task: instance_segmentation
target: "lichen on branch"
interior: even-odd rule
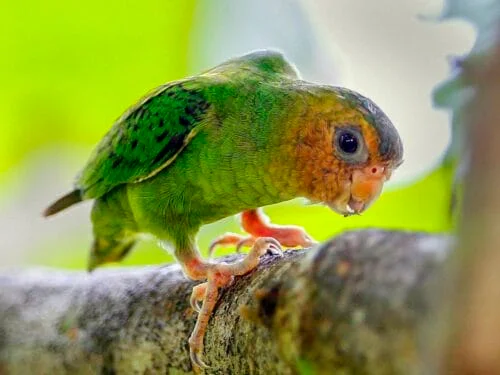
[[[240,278],[222,292],[205,339],[205,359],[211,365],[206,374],[294,374],[301,371],[322,374],[338,371],[343,374],[409,374],[417,365],[417,326],[428,310],[425,288],[442,263],[450,244],[449,237],[419,233],[374,230],[364,230],[345,233],[313,249],[286,251],[284,257],[264,256],[259,268]],[[136,269],[105,269],[91,274],[43,269],[0,271],[0,374],[81,374],[114,373],[178,374],[191,372],[187,340],[197,318],[188,302],[193,283],[185,278],[177,264]],[[238,259],[236,255],[223,260],[228,261]]]

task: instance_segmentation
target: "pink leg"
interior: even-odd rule
[[[204,345],[203,342],[208,323],[218,298],[218,289],[230,285],[235,276],[243,275],[254,269],[259,263],[261,256],[268,252],[279,255],[282,254],[280,244],[273,238],[258,238],[249,253],[241,260],[231,264],[225,263],[202,263],[199,258],[195,259],[187,260],[183,263],[188,276],[195,276],[200,277],[200,270],[204,271],[207,281],[194,287],[190,301],[194,310],[199,312],[198,318],[194,329],[189,339],[190,351],[190,357],[196,371],[207,366],[202,359],[203,349]],[[199,301],[203,301],[201,308],[198,304]]]
[[[241,216],[241,222],[243,230],[249,234],[249,236],[244,236],[233,233],[227,233],[219,237],[212,242],[209,249],[210,257],[217,246],[236,246],[238,253],[242,246],[252,246],[257,238],[262,237],[271,237],[276,239],[282,245],[288,247],[309,247],[317,243],[305,232],[303,228],[296,226],[282,226],[270,224],[269,219],[261,210],[255,209],[244,211]]]

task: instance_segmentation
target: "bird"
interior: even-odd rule
[[[193,368],[208,367],[203,360],[204,336],[221,288],[230,285],[235,277],[250,273],[266,253],[276,256],[282,255],[282,247],[309,247],[316,242],[302,227],[272,225],[261,207],[301,197],[325,205],[345,217],[362,213],[376,200],[393,171],[402,163],[403,147],[398,131],[381,109],[370,99],[350,89],[304,81],[295,66],[279,51],[265,49],[232,58],[200,74],[163,84],[142,98],[119,118],[92,152],[87,163],[77,176],[73,190],[50,205],[42,214],[47,217],[85,200],[94,200],[91,214],[93,237],[88,266],[90,271],[103,264],[120,260],[127,255],[143,233],[153,234],[162,246],[170,249],[187,278],[202,282],[194,286],[189,303],[198,314],[195,327],[189,339],[189,353]],[[202,257],[195,238],[201,226],[240,213],[245,236],[227,233],[215,239],[210,247],[234,245],[251,247],[244,258],[231,264]]]

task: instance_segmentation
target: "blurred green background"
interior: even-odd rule
[[[192,0],[94,1],[83,2],[52,0],[41,2],[31,1],[3,3],[0,15],[0,44],[2,48],[0,63],[0,262],[4,265],[35,264],[85,269],[91,238],[88,202],[48,219],[42,219],[40,213],[52,200],[71,189],[73,178],[85,162],[93,147],[125,109],[151,89],[165,82],[198,72],[230,57],[257,48],[275,47],[280,49],[293,60],[306,79],[351,87],[348,77],[361,77],[354,63],[346,65],[346,57],[353,56],[342,45],[347,37],[332,37],[331,26],[345,17],[343,12],[331,10],[327,1],[196,1]],[[319,241],[347,229],[369,227],[379,227],[438,232],[450,230],[452,225],[448,211],[451,171],[440,163],[448,141],[449,124],[444,113],[438,122],[422,120],[418,126],[409,126],[405,120],[394,121],[403,136],[409,164],[403,166],[381,198],[362,216],[344,218],[321,206],[306,206],[299,200],[270,207],[265,211],[275,223],[302,225]],[[376,83],[377,76],[391,73],[391,67],[371,66],[366,60],[358,62],[368,73],[374,89],[362,88],[362,92],[371,97],[387,93],[381,107],[389,113],[404,108],[400,112],[417,121],[423,113],[416,106],[420,99],[431,112],[430,86],[423,89],[429,97],[402,102],[403,91],[416,91],[412,81],[428,74],[425,69],[393,77],[403,86],[408,77],[407,90],[395,91],[387,81]],[[153,239],[145,239],[126,260],[124,264],[151,264],[171,261],[170,256],[158,247]],[[239,231],[238,222],[234,217],[204,227],[199,236],[199,244],[204,254],[211,239],[225,231]],[[371,10],[363,8],[363,1],[338,1],[355,8],[351,11],[366,18],[363,22],[352,21],[358,30],[377,38],[377,27],[366,20],[375,19]],[[397,50],[398,40],[387,42],[387,35],[405,34],[396,22],[387,34],[379,34],[385,49],[370,54],[375,62],[381,55],[394,58],[408,52]],[[410,15],[418,23],[419,7],[407,12],[410,2],[385,0],[389,8],[381,13],[390,20]],[[463,34],[448,30],[443,38],[461,39]],[[445,56],[450,51],[433,46],[443,57],[439,64],[446,65]],[[364,43],[354,38],[349,43],[365,51]],[[425,44],[412,52],[425,54]]]

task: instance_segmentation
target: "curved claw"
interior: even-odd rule
[[[197,298],[194,297],[196,296],[191,295],[190,300],[190,305],[193,310],[198,313],[202,312],[201,311],[201,307],[199,303]]]
[[[245,246],[252,246],[255,242],[255,238],[253,237],[247,237],[242,239],[237,243],[236,247],[236,251],[239,255],[242,251],[240,250]]]
[[[200,313],[202,307],[199,303],[199,301],[202,301],[205,295],[206,291],[207,284],[205,282],[194,287],[193,288],[190,298],[190,304],[193,310],[197,312],[198,313]]]
[[[271,255],[280,256],[280,257],[283,256],[283,252],[281,248],[277,248],[273,245],[270,245],[267,250],[267,253]]]
[[[221,247],[228,246],[237,245],[237,246],[242,242],[243,242],[248,239],[247,238],[239,234],[228,232],[218,237],[214,240],[213,240],[209,246],[208,253],[208,259],[212,258],[214,252],[217,246],[223,246]]]
[[[203,348],[194,348],[190,347],[190,357],[192,364],[200,368],[204,368],[205,369],[210,367],[204,362],[202,358],[202,354]]]
[[[208,259],[211,259],[213,256],[214,251],[217,246],[218,245],[217,240],[215,240],[211,242],[208,249]]]
[[[261,237],[255,241],[255,246],[257,247],[266,246],[266,253],[268,253],[272,255],[278,255],[282,256],[283,252],[282,247],[279,241],[272,237]]]

